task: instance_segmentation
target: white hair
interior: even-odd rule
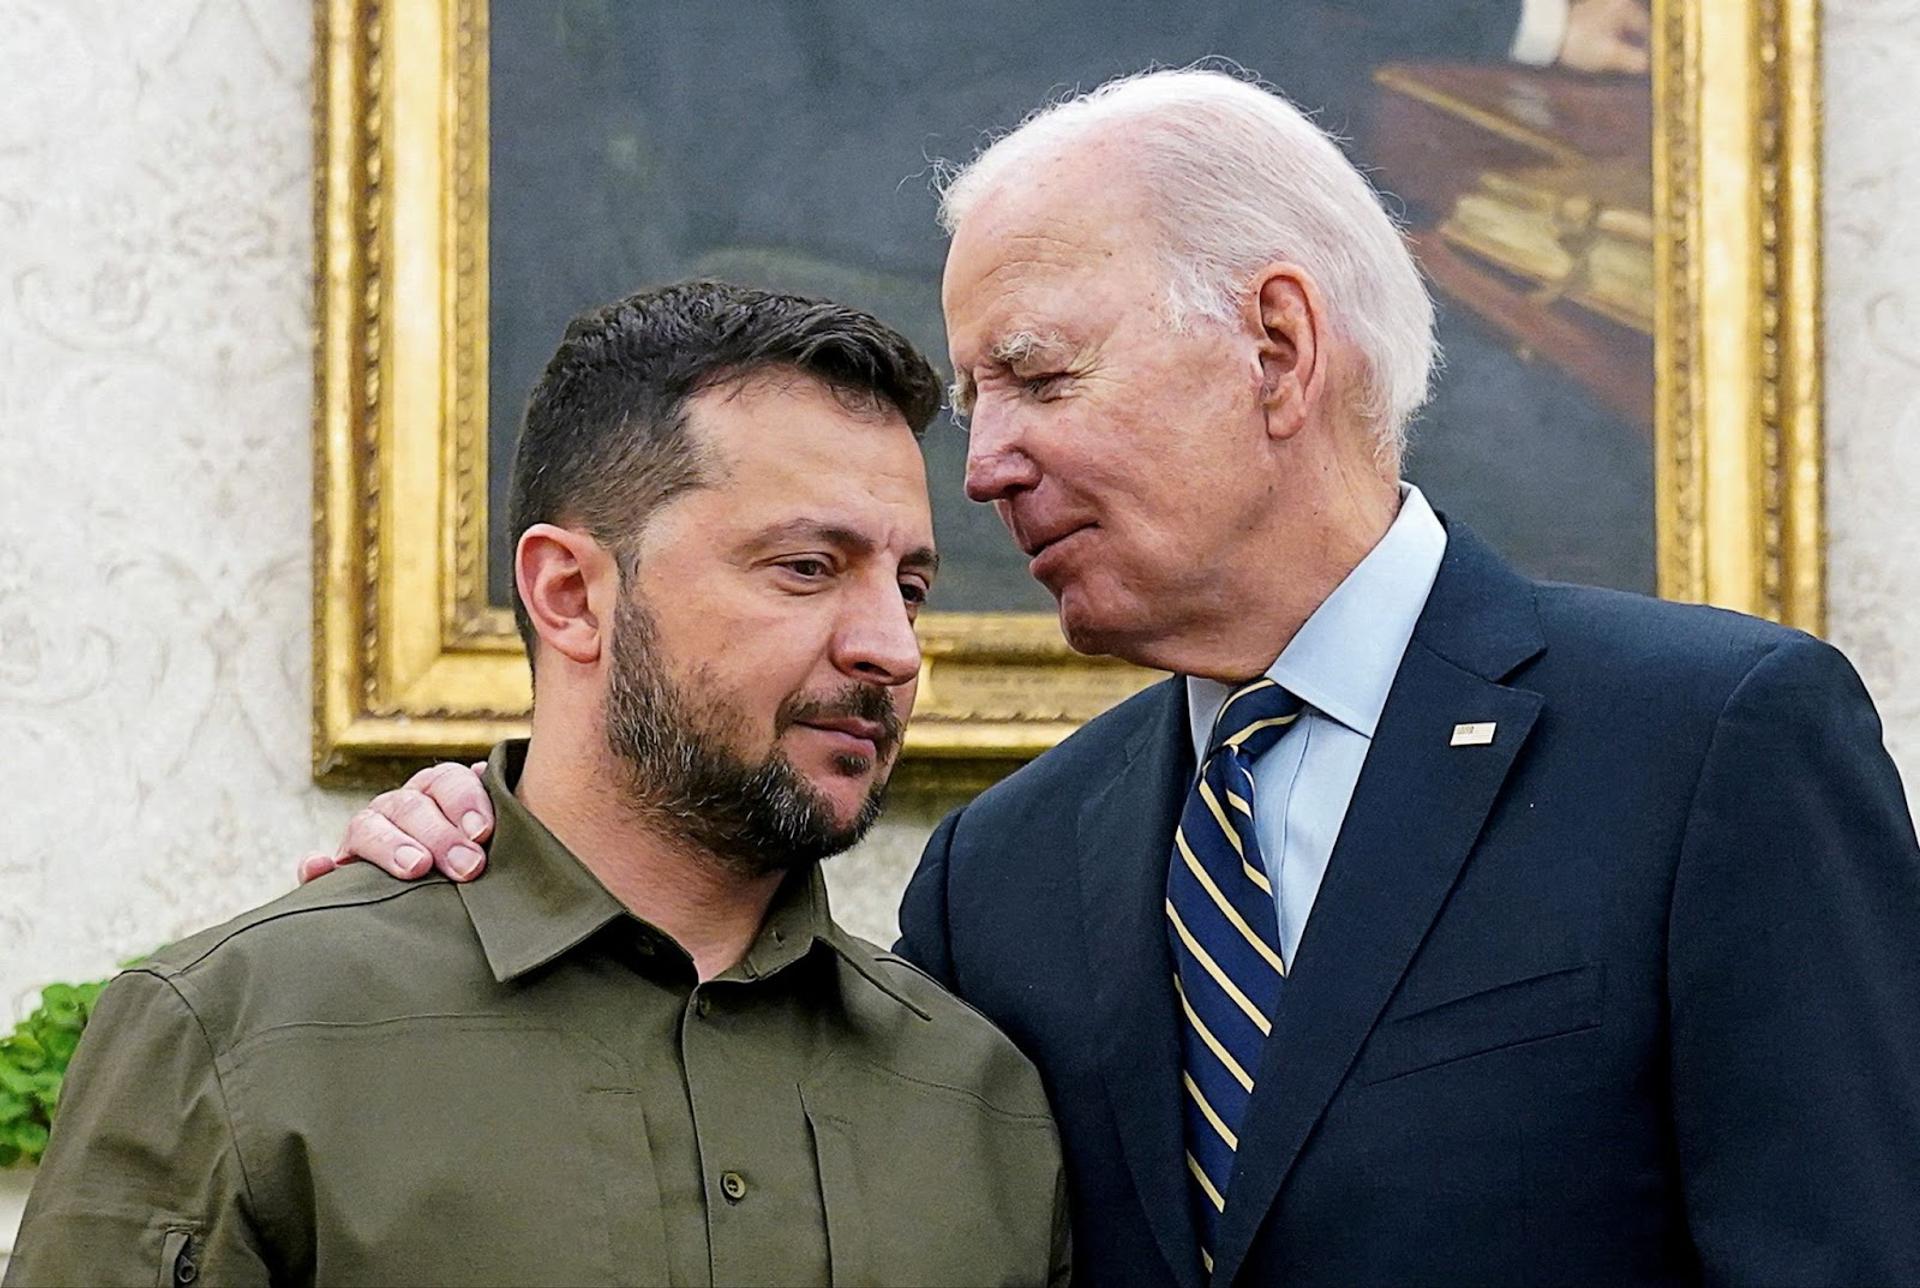
[[[1239,315],[1252,272],[1277,258],[1296,262],[1312,276],[1324,295],[1332,327],[1361,352],[1360,408],[1386,458],[1397,463],[1412,415],[1426,402],[1438,352],[1434,336],[1434,308],[1405,239],[1373,188],[1328,135],[1279,94],[1223,71],[1191,68],[1134,73],[1038,110],[1010,133],[993,142],[941,185],[940,221],[951,235],[985,194],[1106,129],[1120,131],[1155,205],[1167,255],[1169,320],[1179,328],[1197,317],[1227,324]]]

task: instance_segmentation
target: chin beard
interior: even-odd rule
[[[624,597],[616,611],[612,668],[603,712],[608,746],[622,772],[625,804],[638,815],[744,875],[761,876],[810,866],[853,845],[866,834],[881,811],[888,778],[879,777],[851,822],[836,823],[832,804],[775,745],[757,764],[732,751],[728,739],[748,722],[720,693],[698,697],[671,679],[658,657],[653,619],[641,605]],[[886,730],[875,753],[883,763],[900,741],[901,722],[885,692],[857,682],[826,699],[789,698],[775,718],[776,737],[799,718],[849,714],[881,723]],[[841,758],[835,767],[851,776],[869,769],[864,757]]]

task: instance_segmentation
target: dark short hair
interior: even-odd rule
[[[514,541],[538,522],[580,527],[617,552],[626,573],[632,544],[651,513],[668,500],[709,480],[700,446],[687,433],[687,403],[708,388],[780,371],[796,372],[824,383],[851,406],[897,411],[918,438],[939,408],[941,393],[935,370],[907,339],[869,314],[834,302],[696,279],[638,292],[575,317],[530,397],[512,472],[509,518]],[[516,584],[512,593],[516,623],[531,660],[537,639]]]

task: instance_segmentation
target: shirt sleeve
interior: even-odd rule
[[[1508,55],[1512,61],[1539,67],[1549,66],[1557,60],[1567,35],[1571,0],[1523,0],[1520,21]]]
[[[5,1285],[110,1284],[268,1284],[270,1276],[248,1213],[245,1177],[211,1045],[197,1015],[169,980],[149,971],[132,971],[116,979],[102,995],[67,1073],[48,1146],[28,1201]]]

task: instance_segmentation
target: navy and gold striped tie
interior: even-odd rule
[[[1217,718],[1202,769],[1182,811],[1170,864],[1166,904],[1175,967],[1175,988],[1182,1004],[1183,1100],[1187,1165],[1205,1266],[1209,1274],[1243,1120],[1264,1045],[1287,972],[1279,946],[1276,905],[1255,832],[1252,762],[1272,746],[1301,713],[1302,702],[1275,682],[1265,677],[1234,690]]]

